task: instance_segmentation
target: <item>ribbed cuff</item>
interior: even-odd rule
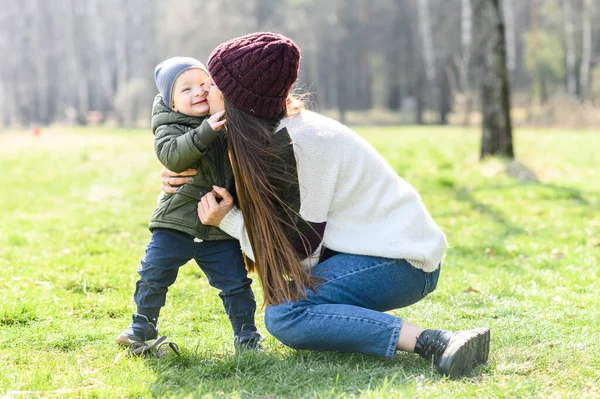
[[[234,206],[227,214],[222,220],[218,227],[225,232],[231,236],[239,240],[241,238],[239,235],[242,230],[243,224],[244,222],[242,213],[240,209]]]
[[[423,261],[416,260],[410,259],[406,259],[411,265],[418,269],[422,270],[427,273],[435,271],[439,266],[442,260],[445,250],[447,246],[447,242],[444,235],[441,235],[440,238],[436,244],[432,249],[429,258]]]

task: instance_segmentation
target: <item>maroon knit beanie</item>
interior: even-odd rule
[[[252,115],[269,120],[277,120],[285,114],[287,96],[297,78],[300,59],[300,50],[292,40],[284,36],[268,32],[258,32],[233,39],[221,44],[211,53],[208,63],[208,69],[216,85],[222,92],[224,97],[240,109]]]

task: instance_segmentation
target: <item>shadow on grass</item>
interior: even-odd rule
[[[185,353],[180,357],[158,360],[148,360],[147,364],[155,371],[157,378],[152,387],[153,395],[160,397],[166,395],[200,396],[211,395],[227,397],[239,396],[280,397],[321,397],[353,395],[369,392],[385,397],[400,393],[412,397],[418,394],[424,383],[424,379],[435,380],[443,379],[426,361],[413,354],[400,354],[392,361],[365,355],[327,352],[285,350],[283,355],[270,352],[262,353],[249,353],[239,356],[225,355],[219,360],[216,355],[209,358],[195,353]]]
[[[479,201],[473,196],[472,191],[464,187],[459,187],[454,191],[455,197],[458,201],[467,203],[474,211],[479,212],[491,218],[493,221],[506,227],[506,235],[517,235],[524,234],[525,232],[524,228],[509,221],[504,213],[492,206]]]
[[[505,173],[516,179],[511,181],[492,179],[486,180],[475,186],[459,185],[452,179],[440,183],[446,192],[456,200],[468,206],[469,210],[444,214],[447,217],[468,216],[471,212],[476,214],[471,220],[485,229],[485,235],[474,233],[477,239],[463,241],[463,245],[453,245],[453,253],[462,256],[480,258],[483,254],[503,257],[514,267],[517,263],[510,261],[518,255],[507,250],[506,243],[508,238],[520,240],[523,236],[536,235],[535,222],[532,229],[532,220],[546,218],[554,212],[566,212],[573,217],[594,218],[600,210],[600,193],[592,191],[587,192],[568,186],[541,182],[534,173],[525,166],[516,162],[511,162],[506,167]]]
[[[539,177],[531,168],[519,161],[515,160],[504,160],[505,172],[510,176],[514,178],[519,182],[514,185],[517,186],[528,186],[539,187],[550,190],[554,194],[554,198],[559,199],[572,200],[576,201],[580,204],[592,207],[594,209],[599,210],[598,206],[590,203],[584,196],[580,190],[571,187],[558,185],[550,183],[544,183],[540,181]]]
[[[536,193],[531,200],[537,199],[563,201],[575,201],[578,205],[582,205],[588,207],[594,211],[600,210],[598,205],[590,202],[580,190],[571,187],[548,183],[541,182],[536,174],[529,168],[525,165],[517,161],[504,161],[507,174],[517,180],[511,184],[481,186],[473,190],[466,187],[458,187],[451,185],[454,196],[458,201],[467,203],[473,210],[481,213],[490,218],[496,223],[500,224],[506,227],[506,235],[518,235],[526,233],[524,228],[511,222],[503,211],[491,205],[482,202],[476,199],[473,193],[487,191],[532,188],[541,190],[541,192]]]
[[[478,187],[475,191],[480,192],[484,191],[501,190],[525,188],[537,188],[548,191],[541,196],[543,200],[573,201],[577,203],[577,204],[589,207],[594,210],[600,210],[599,206],[589,201],[586,197],[590,197],[590,194],[584,193],[580,190],[571,187],[558,185],[549,183],[533,182],[516,182],[511,184],[493,185],[482,187]]]

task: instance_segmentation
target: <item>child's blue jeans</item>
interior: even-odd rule
[[[134,300],[138,308],[159,308],[164,306],[168,289],[176,280],[179,268],[193,258],[206,276],[210,285],[220,290],[219,294],[236,336],[243,324],[254,324],[254,316],[256,308],[256,302],[251,287],[252,280],[248,278],[238,240],[222,240],[195,242],[194,237],[185,233],[169,229],[155,229],[138,272],[140,277],[136,284]]]
[[[435,289],[441,269],[427,273],[410,265],[407,261],[376,257],[344,254],[339,253],[313,267],[312,274],[325,278],[323,283],[317,287],[316,291],[308,290],[306,298],[300,300],[267,307],[265,315],[265,324],[269,333],[291,348],[333,351],[366,353],[388,358],[392,358],[395,352],[403,319],[383,312],[408,306],[417,302]]]

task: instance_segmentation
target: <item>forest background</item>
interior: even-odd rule
[[[31,126],[64,123],[89,125],[102,124],[131,127],[149,125],[151,102],[156,90],[153,80],[154,67],[163,59],[177,55],[193,56],[205,62],[212,49],[221,42],[252,31],[267,30],[285,34],[294,39],[303,51],[298,88],[311,93],[313,108],[350,124],[478,124],[480,120],[476,93],[478,52],[488,38],[473,31],[479,16],[474,8],[481,0],[183,0],[164,1],[150,0],[24,0],[19,2],[0,0],[0,53],[4,55],[0,70],[0,126]],[[513,125],[588,127],[600,125],[600,25],[592,23],[600,16],[600,4],[593,0],[504,0],[500,3],[505,34],[506,70],[510,84]]]

